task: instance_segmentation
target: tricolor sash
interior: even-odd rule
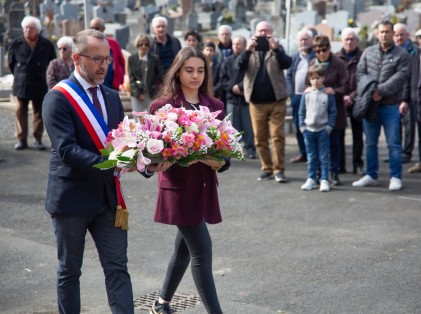
[[[88,132],[95,145],[100,153],[100,150],[105,148],[106,140],[109,130],[109,129],[104,119],[87,95],[77,84],[70,80],[63,80],[52,88],[61,92],[67,99],[77,113]],[[128,211],[124,199],[118,172],[116,172],[114,176],[116,185],[117,203],[115,226],[127,231],[128,227]]]

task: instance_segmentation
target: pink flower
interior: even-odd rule
[[[194,142],[195,138],[194,134],[187,132],[182,134],[181,139],[182,143],[188,146],[188,147],[192,147]]]

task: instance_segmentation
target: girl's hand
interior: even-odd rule
[[[199,161],[207,165],[213,169],[213,170],[217,171],[226,164],[224,160],[201,160]]]

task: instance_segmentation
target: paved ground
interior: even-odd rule
[[[256,182],[259,166],[258,161],[234,162],[230,171],[220,175],[220,198],[224,221],[220,225],[210,226],[214,250],[214,274],[222,307],[225,313],[394,313],[421,313],[421,201],[420,190],[421,174],[410,175],[406,171],[409,165],[405,165],[404,181],[405,187],[402,191],[392,193],[387,190],[387,164],[380,163],[380,187],[355,189],[350,184],[357,178],[351,174],[341,175],[344,185],[328,193],[301,191],[299,187],[304,182],[306,171],[304,164],[287,164],[288,183]],[[0,163],[0,313],[56,313],[55,282],[56,252],[53,232],[50,220],[44,209],[44,201],[49,152],[39,152],[33,149],[17,152],[13,150],[13,111],[2,107],[0,111],[0,156],[6,160]],[[123,177],[123,185],[130,210],[129,263],[135,299],[159,290],[170,254],[175,232],[174,227],[154,223],[152,219],[156,194],[156,176],[148,180],[136,174],[129,174]],[[93,243],[88,236],[81,283],[83,313],[108,313],[102,273]],[[197,295],[190,273],[187,273],[177,292],[182,294]],[[296,156],[296,146],[292,136],[287,137],[287,158]],[[182,312],[188,314],[206,313],[203,306],[199,305]],[[382,143],[381,159],[387,157]],[[137,313],[148,313],[137,308]]]

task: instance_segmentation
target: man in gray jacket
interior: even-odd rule
[[[245,99],[250,105],[250,112],[254,134],[255,145],[260,158],[262,172],[257,180],[266,180],[274,177],[277,182],[286,182],[287,180],[284,174],[285,166],[285,143],[284,126],[286,111],[286,101],[288,94],[286,82],[283,71],[291,66],[292,60],[285,52],[272,35],[272,28],[268,22],[262,21],[257,24],[255,34],[248,42],[246,50],[242,52],[236,60],[235,67],[246,72],[243,82]],[[271,138],[272,144],[272,155],[269,146],[269,138]]]
[[[365,75],[367,75],[377,79],[378,84],[372,95],[372,100],[378,104],[377,113],[374,119],[364,119],[363,123],[366,140],[366,160],[367,162],[366,173],[360,180],[353,182],[353,186],[360,187],[378,185],[378,140],[382,126],[383,126],[389,152],[390,181],[389,190],[398,190],[402,189],[402,152],[400,134],[400,114],[404,114],[407,110],[407,103],[401,102],[403,86],[407,80],[409,71],[409,60],[407,52],[402,48],[395,45],[393,41],[393,24],[389,21],[385,20],[380,22],[377,29],[378,44],[367,48],[362,55],[357,68],[357,77],[360,78]]]

